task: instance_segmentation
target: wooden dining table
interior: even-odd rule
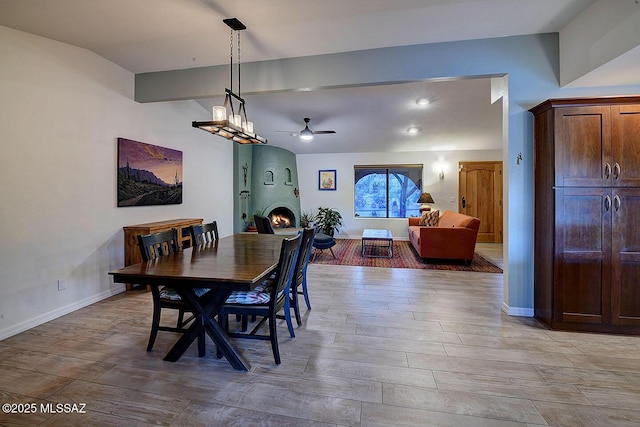
[[[282,241],[287,236],[275,234],[240,233],[222,238],[213,243],[191,247],[177,253],[128,266],[109,273],[117,283],[134,283],[153,286],[170,286],[179,294],[196,318],[178,340],[164,358],[164,360],[174,362],[180,358],[198,336],[208,334],[234,369],[248,371],[251,367],[249,363],[243,356],[214,318],[232,291],[243,291],[252,290],[270,275],[277,268]],[[194,288],[209,288],[210,292],[201,297],[196,296]]]

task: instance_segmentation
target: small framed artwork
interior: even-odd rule
[[[336,175],[336,170],[319,170],[319,190],[336,190],[337,186]]]

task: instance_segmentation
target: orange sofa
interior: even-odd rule
[[[420,217],[409,217],[409,239],[420,257],[425,261],[429,259],[451,259],[462,260],[470,264],[474,256],[475,246],[480,223],[478,218],[450,211],[444,211],[440,216],[436,226],[419,226]]]

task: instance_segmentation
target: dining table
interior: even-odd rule
[[[133,283],[152,286],[169,286],[177,292],[195,316],[194,320],[165,356],[163,360],[175,362],[182,356],[195,339],[206,334],[211,337],[218,349],[235,370],[249,371],[252,367],[215,319],[216,314],[233,291],[247,291],[252,290],[270,276],[276,269],[279,259],[282,241],[287,235],[273,234],[239,233],[221,238],[213,242],[185,249],[173,254],[131,265],[109,272],[115,283]],[[200,297],[194,292],[198,288],[210,288],[209,292]]]

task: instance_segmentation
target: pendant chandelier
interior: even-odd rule
[[[214,106],[212,110],[213,117],[211,121],[193,121],[192,126],[222,137],[229,139],[241,144],[267,144],[266,139],[254,133],[253,126],[253,122],[248,120],[245,107],[245,100],[241,97],[240,84],[240,31],[247,28],[242,22],[235,18],[223,19],[223,21],[230,29],[230,88],[225,88],[225,96],[223,106]],[[234,30],[236,34],[238,50],[238,93],[233,93],[233,50]]]

